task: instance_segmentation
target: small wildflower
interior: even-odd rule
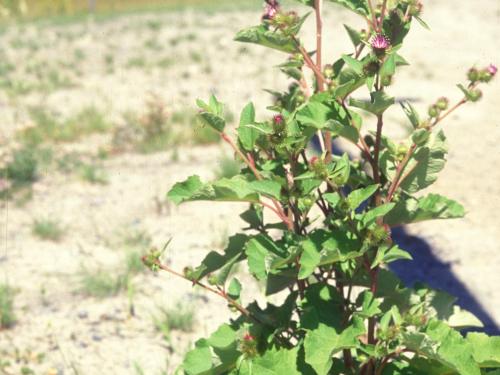
[[[272,20],[280,10],[280,6],[277,0],[266,0],[266,3],[264,13],[262,17],[263,20]]]
[[[244,334],[243,339],[240,343],[240,351],[248,358],[252,358],[256,356],[257,354],[257,343],[254,336],[253,336],[248,332]]]
[[[498,70],[497,66],[493,65],[495,64],[490,64],[487,69],[488,72],[493,76],[495,76]]]
[[[254,341],[255,339],[251,334],[247,332],[247,334],[246,332],[243,338],[246,341]]]
[[[279,114],[278,114],[273,117],[273,122],[274,124],[279,126],[283,125],[285,120],[284,119],[283,115]]]
[[[371,41],[371,45],[376,54],[383,54],[390,47],[390,43],[388,39],[384,35],[380,34],[378,34],[373,37]]]

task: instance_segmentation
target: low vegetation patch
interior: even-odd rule
[[[64,235],[65,230],[62,226],[57,220],[46,218],[36,219],[33,223],[32,229],[32,233],[36,236],[44,240],[57,241],[61,240]]]
[[[0,286],[0,329],[10,328],[14,324],[16,320],[14,312],[14,305],[15,291],[9,284],[3,283]]]

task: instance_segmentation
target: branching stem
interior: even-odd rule
[[[259,171],[255,168],[255,163],[246,156],[229,136],[225,132],[220,132],[221,137],[224,141],[230,145],[237,155],[241,158],[254,174],[257,180],[263,180],[263,178]],[[273,210],[287,226],[289,230],[293,230],[293,222],[291,222],[284,212],[284,211],[279,202],[275,199],[271,199],[274,205],[274,209],[270,206],[261,202],[260,203],[265,206]]]
[[[225,291],[213,288],[197,280],[193,280],[187,277],[183,274],[179,272],[174,270],[158,261],[154,262],[154,263],[158,268],[176,276],[193,283],[195,285],[199,286],[208,291],[221,297],[226,300],[229,304],[235,308],[244,315],[258,322],[261,322],[255,317],[244,307],[227,295]],[[141,261],[146,262],[146,256],[143,256]]]

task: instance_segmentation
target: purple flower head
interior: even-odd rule
[[[498,70],[497,66],[493,65],[495,64],[490,64],[487,69],[488,72],[493,76],[495,76]]]
[[[278,114],[273,117],[273,123],[278,126],[283,124],[285,120],[284,119],[283,115],[279,114]]]
[[[264,13],[262,17],[265,20],[272,20],[279,11],[280,10],[280,6],[277,0],[266,0],[266,3]]]
[[[371,43],[372,48],[377,51],[384,51],[389,48],[390,44],[389,40],[383,35],[381,34],[377,34],[372,38]]]

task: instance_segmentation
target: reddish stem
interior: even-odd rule
[[[257,318],[253,317],[249,311],[244,307],[227,295],[224,291],[216,289],[204,284],[197,280],[190,279],[183,274],[174,270],[158,261],[154,262],[154,263],[158,268],[190,282],[201,287],[206,290],[223,298],[231,305],[244,315],[257,321],[259,321]],[[145,264],[147,256],[143,256],[142,260]]]
[[[392,199],[395,192],[399,186],[401,182],[405,180],[401,178],[402,174],[410,159],[417,146],[416,144],[411,144],[413,145],[409,148],[402,161],[398,164],[394,178],[389,188],[386,200],[386,203],[389,203]]]

